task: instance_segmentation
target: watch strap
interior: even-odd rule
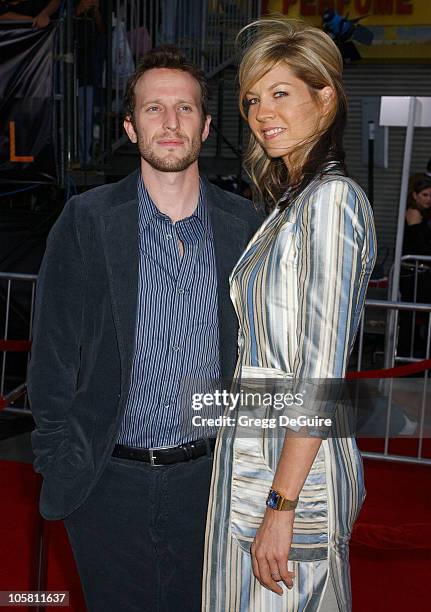
[[[293,510],[296,508],[299,498],[295,500],[291,500],[285,497],[283,494],[276,490],[271,488],[266,501],[266,505],[271,508],[278,511],[284,511]]]

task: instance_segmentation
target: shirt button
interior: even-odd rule
[[[171,239],[172,239],[172,235],[171,234],[167,234],[166,237],[168,240]]]
[[[173,345],[172,348],[172,350],[176,352],[179,351],[180,347],[177,345]]]
[[[185,292],[185,290],[180,288],[177,290],[178,294],[184,294]]]
[[[165,404],[164,407],[165,409],[169,409],[170,405],[169,404]]]

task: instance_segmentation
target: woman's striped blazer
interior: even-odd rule
[[[257,380],[312,381],[330,378],[343,379],[363,308],[368,281],[374,265],[376,253],[375,232],[371,207],[364,193],[356,183],[333,169],[330,173],[316,178],[283,210],[277,207],[254,236],[231,274],[231,296],[239,319],[238,360],[235,378],[239,385]],[[263,588],[253,576],[249,550],[265,510],[265,501],[283,444],[283,435],[269,435],[269,431],[258,427],[243,434],[238,427],[226,426],[220,430],[216,447],[207,522],[203,584],[203,611],[208,612],[318,612],[327,584],[331,577],[340,611],[348,612],[351,608],[348,544],[352,528],[365,496],[361,458],[353,437],[331,437],[324,439],[300,495],[295,517],[293,538],[288,565],[295,573],[294,587],[281,597]],[[314,412],[309,397],[299,411]]]

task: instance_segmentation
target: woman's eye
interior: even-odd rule
[[[283,91],[278,91],[274,93],[274,97],[281,97],[288,96],[288,93]]]
[[[246,105],[249,106],[255,105],[258,101],[258,98],[249,98],[251,99],[246,99]]]

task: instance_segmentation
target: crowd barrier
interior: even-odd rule
[[[27,401],[26,384],[27,369],[31,344],[32,328],[35,295],[36,275],[12,273],[0,273],[0,319],[3,323],[3,336],[0,340],[1,368],[0,375],[0,408],[10,413],[30,414]]]
[[[431,280],[425,280],[431,278],[431,256],[410,254],[401,257],[401,266],[400,285],[404,284],[408,278],[412,283],[413,294],[411,298],[409,297],[413,303],[417,304],[420,297],[418,294],[420,284],[426,282],[431,289]],[[415,338],[417,335],[418,311],[414,310],[412,314],[410,326],[410,343],[408,355],[402,355],[398,349],[395,360],[400,361],[415,361],[423,357],[415,357]],[[431,302],[431,293],[427,299]],[[421,293],[425,293],[422,289]]]
[[[430,351],[431,339],[431,304],[423,304],[407,302],[395,302],[384,300],[373,300],[367,299],[360,323],[358,337],[358,351],[356,372],[349,372],[348,378],[378,379],[378,389],[381,394],[382,402],[386,406],[380,405],[379,409],[386,411],[385,418],[386,422],[384,440],[384,449],[382,453],[363,452],[364,457],[425,464],[431,465],[431,460],[422,456],[424,440],[428,432],[426,418],[431,409],[428,394],[428,371],[431,367]],[[366,324],[368,311],[376,312],[380,310],[387,313],[394,312],[396,323],[400,312],[422,313],[428,316],[426,343],[424,358],[404,358],[396,353],[396,342],[390,357],[390,367],[380,370],[362,371],[362,367],[364,347],[364,334],[366,327],[372,330],[372,326]],[[409,379],[409,393],[404,393],[403,398],[405,404],[401,407],[411,427],[410,437],[418,438],[418,447],[416,456],[401,455],[389,452],[391,416],[394,410],[394,386],[400,378],[423,373],[423,377]],[[394,367],[397,361],[405,361],[409,365]],[[420,403],[419,410],[415,403],[417,398]],[[415,395],[410,392],[414,387]]]
[[[357,360],[356,371],[349,370],[347,378],[358,378],[377,379],[378,390],[381,395],[380,410],[385,412],[379,416],[386,421],[383,453],[374,453],[364,452],[363,456],[398,461],[431,464],[431,459],[422,456],[423,443],[428,431],[427,415],[430,411],[428,392],[428,371],[431,366],[430,352],[431,342],[431,304],[425,304],[366,299],[359,327],[357,342]],[[10,413],[23,414],[31,414],[28,406],[26,388],[26,371],[28,363],[31,341],[36,279],[35,275],[0,273],[0,318],[3,310],[4,330],[3,339],[0,339],[0,351],[2,355],[0,385],[0,410]],[[400,312],[421,313],[428,316],[426,348],[424,359],[405,359],[408,365],[395,367],[400,358],[394,349],[390,362],[390,368],[363,371],[364,345],[365,334],[372,333],[374,327],[371,323],[377,312],[389,313],[394,312],[396,318]],[[423,376],[408,381],[415,386],[415,394],[408,393],[404,395],[405,406],[400,406],[412,430],[410,436],[418,439],[418,449],[415,456],[399,455],[389,452],[389,442],[391,438],[391,420],[394,410],[394,387],[402,378],[415,374],[423,374]],[[13,361],[12,356],[21,355],[21,362]],[[8,372],[8,364],[14,367],[14,374]],[[17,338],[17,329],[26,336]],[[398,411],[400,405],[395,401]],[[17,364],[20,368],[16,374]],[[418,406],[414,405],[417,399]]]

